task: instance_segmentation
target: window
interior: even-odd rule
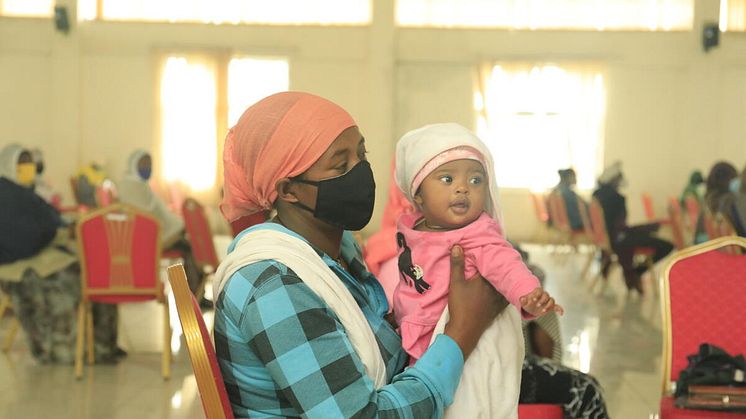
[[[254,57],[233,57],[224,66],[219,55],[199,54],[174,54],[166,56],[162,65],[159,96],[161,148],[161,156],[178,156],[178,158],[162,158],[163,176],[167,182],[182,182],[195,191],[207,190],[215,186],[218,158],[218,145],[224,138],[227,127],[234,125],[238,118],[247,107],[267,95],[288,89],[288,62],[283,59],[266,59]],[[227,79],[227,91],[224,95],[218,87]]]
[[[528,188],[540,190],[552,187],[558,182],[557,169],[572,167],[576,170],[579,189],[590,189],[594,186],[595,176],[603,164],[602,151],[605,111],[605,96],[604,77],[601,69],[593,65],[553,65],[509,64],[485,65],[480,78],[480,87],[475,94],[475,106],[477,113],[477,133],[486,142],[495,159],[497,185],[510,188]]]
[[[194,0],[186,1],[164,0],[79,0],[79,16],[81,20],[148,21],[175,22],[191,22],[221,24],[233,24],[246,23],[251,24],[306,25],[363,25],[371,22],[371,0]]]
[[[228,69],[228,126],[233,126],[248,107],[259,100],[274,93],[288,90],[289,69],[287,59],[263,59],[244,57],[242,58],[235,58],[230,61]]]
[[[402,26],[473,27],[520,29],[639,30],[691,30],[693,25],[693,0],[397,0],[396,9],[397,23]]]
[[[52,0],[0,0],[0,16],[27,17],[51,17],[53,13],[54,1]]]
[[[720,0],[720,17],[719,22],[720,30],[724,32],[729,31],[746,31],[746,0]]]

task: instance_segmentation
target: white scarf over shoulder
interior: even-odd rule
[[[375,336],[362,311],[345,285],[317,254],[308,243],[287,233],[269,229],[258,229],[246,233],[239,239],[233,250],[221,263],[215,275],[216,296],[219,296],[228,280],[240,269],[252,263],[268,260],[275,260],[293,270],[304,283],[331,308],[341,322],[354,349],[364,365],[367,374],[378,389],[386,384],[386,368]]]

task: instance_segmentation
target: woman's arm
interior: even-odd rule
[[[450,284],[448,300],[450,319],[444,330],[444,334],[451,337],[461,349],[466,359],[476,346],[482,334],[493,321],[497,315],[507,307],[508,301],[500,294],[479,273],[466,281],[464,277],[464,256],[463,249],[457,245],[451,249],[451,261]]]

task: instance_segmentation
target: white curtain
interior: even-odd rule
[[[92,4],[95,0],[81,0],[83,6],[79,14],[81,19],[86,20],[100,19],[107,20],[121,20],[179,22],[222,23],[301,24],[366,24],[370,22],[372,14],[370,0],[183,0],[101,0],[101,11]]]
[[[720,29],[723,31],[746,31],[746,0],[721,0],[720,7]]]
[[[591,189],[594,185],[594,179],[602,164],[605,110],[605,92],[603,71],[600,66],[591,64],[558,64],[490,63],[482,66],[478,79],[479,85],[475,94],[475,106],[477,113],[477,133],[489,145],[495,160],[497,181],[501,187],[545,189],[558,183],[557,169],[572,167],[577,171],[579,189]]]
[[[168,189],[181,189],[190,194],[211,191],[220,181],[222,144],[229,127],[233,126],[245,109],[257,101],[271,94],[289,89],[289,65],[287,58],[233,56],[222,52],[167,54],[162,55],[157,95],[159,99],[156,118],[159,126],[160,146],[155,155],[157,164],[156,171],[168,185]]]

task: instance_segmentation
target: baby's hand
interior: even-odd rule
[[[555,303],[555,299],[552,297],[544,290],[540,286],[528,294],[523,296],[520,298],[521,308],[532,315],[538,317],[543,315],[552,310],[560,314],[560,315],[564,314],[564,309],[560,305]]]

